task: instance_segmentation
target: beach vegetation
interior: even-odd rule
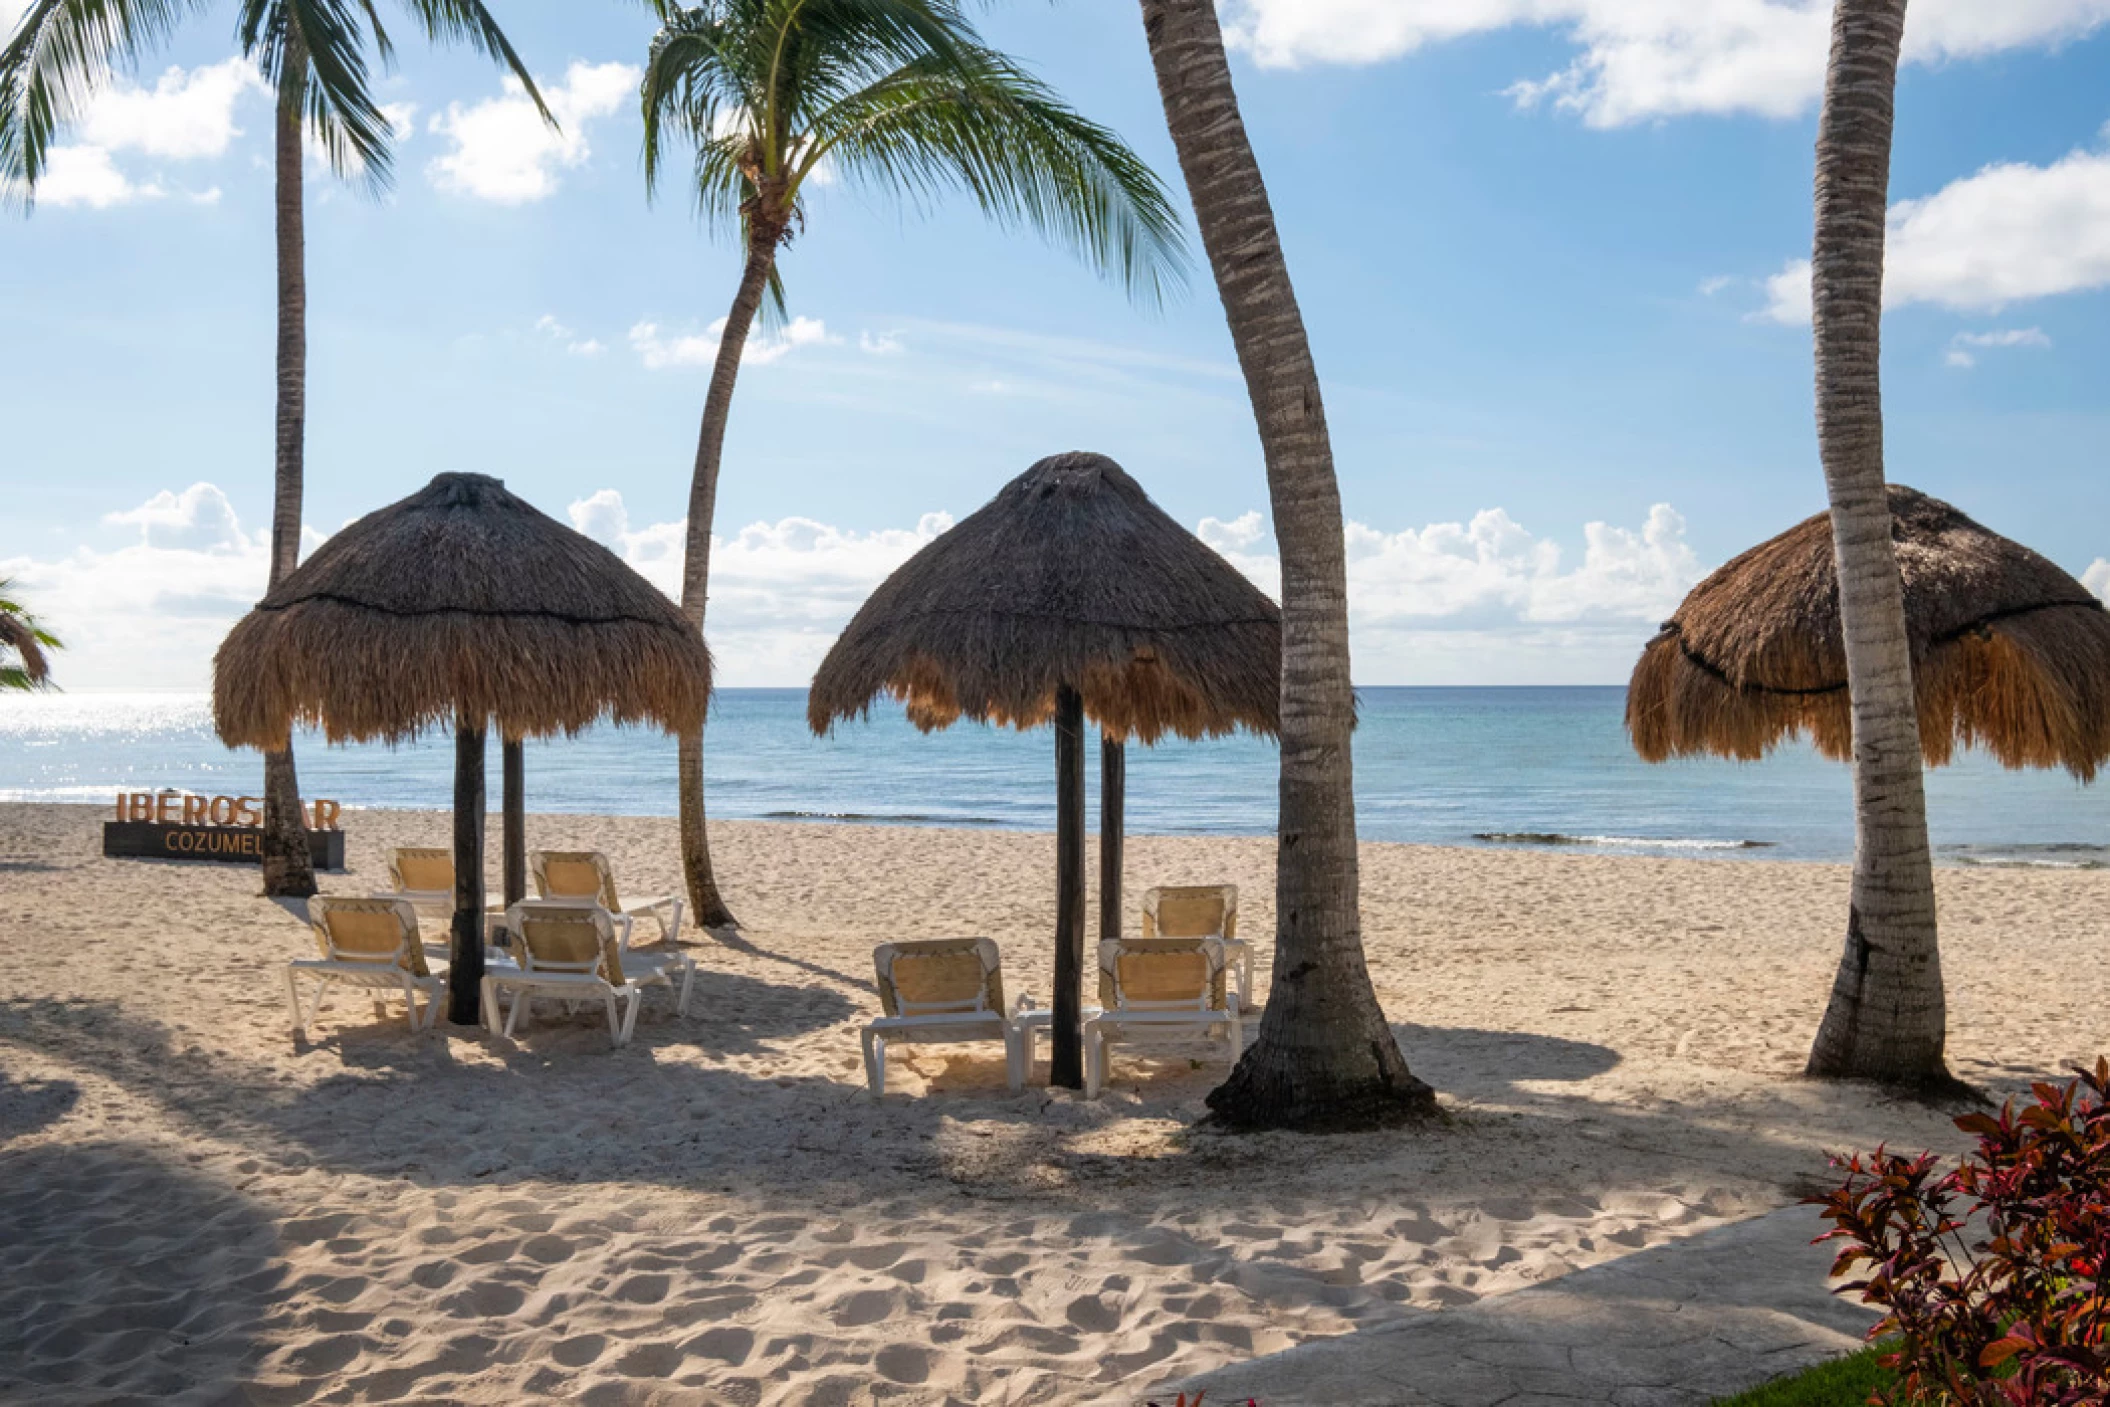
[[[1812,1077],[1871,1079],[1898,1085],[1938,1087],[1951,1083],[1945,1060],[1946,1019],[1913,665],[1885,475],[1880,365],[1883,270],[1897,66],[1905,21],[1906,0],[1837,0],[1816,150],[1812,286],[1818,443],[1829,503],[1851,719],[1856,840],[1844,950],[1806,1068]]]
[[[1154,302],[1182,277],[1182,237],[1171,197],[1150,170],[1112,131],[1083,117],[1014,61],[985,45],[955,0],[714,0],[692,7],[654,0],[663,23],[651,46],[641,92],[647,189],[656,190],[674,147],[693,152],[688,184],[700,216],[714,228],[737,234],[743,263],[710,377],[691,476],[680,605],[699,631],[704,627],[715,500],[731,404],[742,354],[758,315],[785,312],[779,256],[806,226],[811,188],[826,182],[919,204],[963,190],[999,225],[1030,227],[1114,275],[1142,302]],[[685,885],[700,923],[722,927],[735,921],[716,881],[707,844],[700,725],[678,741],[679,829]]]
[[[1731,1396],[1717,1399],[1713,1407],[1867,1407],[1875,1393],[1895,1383],[1895,1374],[1881,1363],[1884,1347],[1874,1346],[1811,1367]]]
[[[1142,0],[1144,28],[1167,120],[1248,390],[1266,465],[1273,525],[1281,556],[1282,659],[1275,960],[1259,1036],[1208,1102],[1215,1120],[1231,1128],[1355,1129],[1425,1117],[1435,1110],[1434,1091],[1410,1072],[1369,979],[1362,941],[1351,753],[1355,706],[1350,669],[1344,531],[1338,486],[1318,375],[1259,167],[1242,122],[1214,0]]]
[[[20,599],[14,581],[0,578],[0,689],[26,691],[49,686],[49,661],[45,651],[63,648],[60,640],[37,621]]]
[[[374,92],[373,59],[385,67],[393,62],[394,44],[372,0],[233,0],[238,48],[274,94],[274,192],[277,314],[274,494],[268,589],[276,588],[298,561],[303,493],[307,364],[303,165],[310,140],[337,175],[378,194],[390,185],[394,131]],[[31,204],[60,129],[78,117],[119,66],[136,63],[192,13],[209,7],[198,0],[31,0],[0,53],[0,200]],[[264,892],[277,896],[307,896],[315,892],[291,743],[265,754]],[[464,42],[495,59],[518,79],[548,120],[532,77],[482,0],[401,0],[410,20],[433,42]]]
[[[1881,1150],[1843,1160],[1843,1184],[1817,1201],[1832,1229],[1821,1239],[1840,1243],[1833,1272],[1856,1276],[1842,1288],[1885,1313],[1873,1332],[1894,1339],[1881,1361],[1897,1378],[1877,1399],[1897,1407],[1934,1400],[1992,1407],[2075,1407],[2110,1400],[2110,1115],[2110,1059],[2063,1086],[2038,1082],[2027,1105],[1965,1115],[1955,1121],[1977,1146],[1947,1170],[1933,1154],[1906,1157]]]

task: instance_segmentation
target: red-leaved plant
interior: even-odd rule
[[[2011,1101],[1995,1116],[1977,1112],[1955,1121],[1979,1146],[1946,1174],[1932,1153],[1909,1159],[1883,1150],[1834,1163],[1847,1173],[1841,1188],[1813,1201],[1833,1228],[1818,1240],[1841,1242],[1833,1273],[1859,1275],[1841,1289],[1886,1312],[1869,1336],[1894,1339],[1895,1351],[1882,1360],[1899,1378],[1871,1400],[1896,1406],[1946,1402],[1994,1407],[2110,1407],[2110,1299],[2106,1299],[2105,1266],[2110,1263],[2110,1059],[2065,1087],[2034,1084],[2034,1102],[2017,1111]]]

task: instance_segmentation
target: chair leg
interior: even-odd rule
[[[677,1001],[677,1017],[685,1017],[696,972],[696,964],[691,960],[685,964],[683,976]]]
[[[883,1099],[885,1082],[885,1044],[875,1031],[867,1027],[862,1034],[862,1042],[865,1067],[869,1089],[875,1099]]]
[[[505,1022],[503,1033],[509,1039],[514,1037],[516,1023],[524,1024],[523,1017],[531,1021],[531,988],[516,988],[512,1006]]]
[[[666,943],[672,944],[678,940],[684,913],[684,900],[676,897],[671,904],[671,916],[669,921],[663,925],[663,938]]]
[[[1004,1037],[1006,1053],[1008,1085],[1011,1092],[1020,1093],[1024,1086],[1026,1033],[1015,1028],[1007,1028]]]
[[[603,999],[613,1047],[619,1048],[624,1044],[627,1034],[623,1029],[618,1017],[616,997],[614,990],[610,989],[603,992]]]
[[[1088,1099],[1098,1099],[1103,1084],[1106,1054],[1104,1033],[1095,1022],[1086,1024],[1083,1037],[1086,1088],[1084,1093]]]
[[[294,1039],[298,1041],[304,1040],[306,1035],[306,1021],[304,1017],[298,987],[296,970],[289,967],[286,971],[286,981]]]
[[[630,986],[625,993],[625,1004],[621,1035],[618,1045],[625,1045],[631,1040],[642,1003],[643,997],[643,990],[636,986]]]
[[[492,1034],[499,1034],[501,1026],[499,1017],[498,987],[495,978],[487,975],[480,982],[480,1003],[484,1026]],[[431,999],[435,1020],[440,997],[436,992]]]

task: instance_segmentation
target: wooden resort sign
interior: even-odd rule
[[[103,852],[106,857],[259,864],[262,858],[262,798],[250,796],[207,796],[165,789],[159,793],[137,792],[118,794],[115,820],[104,822]],[[342,810],[336,801],[318,800],[302,807],[308,830],[312,864],[318,869],[344,869],[344,834],[337,824]]]

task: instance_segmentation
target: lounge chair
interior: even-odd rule
[[[1111,1044],[1223,1034],[1232,1065],[1244,1050],[1243,1021],[1238,993],[1226,990],[1227,945],[1217,937],[1198,938],[1108,939],[1099,944],[1099,993],[1104,1010],[1085,1021],[1083,1035],[1087,1098],[1096,1098],[1105,1081]]]
[[[680,896],[666,896],[644,901],[619,899],[611,867],[604,853],[534,851],[529,856],[530,869],[539,899],[596,902],[615,918],[624,950],[629,951],[633,921],[637,916],[649,916],[657,923],[661,943],[672,943],[678,938],[685,903]]]
[[[623,952],[612,915],[596,903],[572,901],[524,901],[507,909],[505,923],[513,939],[510,956],[490,956],[481,992],[486,1021],[494,1032],[499,1031],[500,996],[511,991],[514,1000],[501,1032],[511,1038],[516,1025],[531,1016],[531,1000],[538,995],[597,1002],[605,1008],[613,1046],[620,1047],[631,1039],[645,987],[657,985],[673,989],[679,976],[676,1015],[685,1015],[695,972],[694,960],[680,953],[640,954]]]
[[[1025,1033],[1005,1006],[1000,958],[996,944],[987,938],[951,938],[880,944],[873,952],[877,986],[884,1015],[867,1024],[861,1036],[868,1084],[874,1098],[884,1098],[886,1053],[889,1043],[919,1044],[959,1043],[999,1039],[1004,1042],[1009,1086],[1014,1092],[1023,1089],[1027,1049]],[[1031,1003],[1023,995],[1017,1005],[1020,1012]]]
[[[442,848],[399,847],[391,850],[388,868],[393,890],[374,896],[378,898],[399,898],[419,907],[451,911],[455,905],[453,851]]]
[[[420,938],[417,917],[409,902],[399,899],[317,896],[309,900],[309,917],[321,956],[289,962],[286,977],[295,1040],[305,1039],[307,1029],[333,984],[401,994],[405,997],[412,1032],[433,1027],[445,989],[444,973],[431,970]],[[303,1004],[300,987],[302,976],[315,978],[313,1004]],[[418,993],[426,996],[425,1011],[420,1015]]]
[[[1249,945],[1238,938],[1238,892],[1236,885],[1160,886],[1149,888],[1143,897],[1142,938],[1220,938],[1223,942],[1228,959],[1237,963],[1237,990],[1242,1008],[1251,1009],[1252,954]]]

